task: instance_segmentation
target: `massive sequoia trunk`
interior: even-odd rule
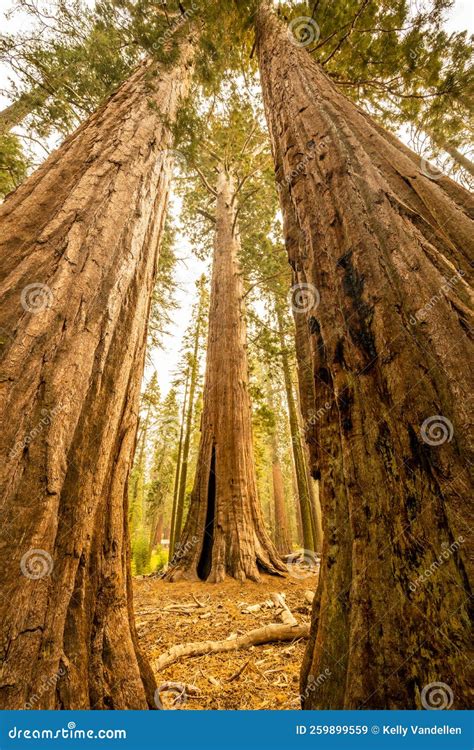
[[[319,477],[324,531],[323,561],[301,681],[303,708],[426,708],[431,683],[443,682],[446,703],[458,708],[467,707],[469,563],[467,551],[472,515],[468,469],[473,454],[468,431],[471,384],[466,365],[472,352],[468,278],[472,235],[467,192],[446,178],[428,179],[416,156],[339,94],[306,52],[292,45],[266,2],[257,16],[258,50],[261,75],[291,262],[301,283],[311,284],[320,293],[306,312],[315,400],[307,432],[314,477]]]
[[[215,238],[209,318],[209,328],[200,444],[194,485],[189,512],[180,544],[180,550],[168,575],[170,580],[199,578],[215,582],[223,580],[227,574],[241,580],[259,580],[259,570],[275,573],[285,569],[266,531],[258,498],[253,454],[250,401],[248,391],[248,368],[246,348],[246,326],[243,314],[243,294],[238,262],[239,240],[236,218],[236,204],[232,177],[222,168],[218,177]]]
[[[180,64],[163,73],[147,62],[34,173],[1,207],[0,318],[2,341],[0,420],[2,509],[0,559],[2,586],[0,609],[2,663],[0,701],[1,708],[129,708],[140,709],[153,705],[154,676],[138,650],[132,608],[127,521],[127,479],[136,436],[138,404],[145,349],[146,325],[157,262],[157,251],[165,215],[169,178],[169,161],[164,151],[172,144],[169,128],[187,81],[190,46],[184,46]]]

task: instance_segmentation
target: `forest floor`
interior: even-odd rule
[[[187,582],[167,583],[156,577],[138,577],[134,579],[134,597],[137,628],[140,643],[156,672],[156,659],[173,646],[190,642],[226,639],[233,634],[243,635],[251,630],[279,621],[274,610],[264,604],[272,593],[284,594],[287,605],[300,624],[309,622],[311,606],[305,598],[305,591],[315,591],[317,579],[313,574],[305,578],[262,576],[262,583],[247,582],[242,584],[232,579],[216,584]],[[299,709],[299,674],[306,642],[301,639],[295,642],[270,643],[241,650],[184,658],[162,670],[156,677],[158,686],[171,681],[195,686],[199,692],[189,696],[187,702],[178,707],[185,709],[255,709]],[[250,605],[263,605],[258,611],[241,612]],[[183,604],[183,611],[171,611],[165,608]],[[194,603],[195,607],[186,612],[185,606]],[[173,706],[164,699],[163,704],[167,709]],[[196,607],[196,599],[202,606]]]

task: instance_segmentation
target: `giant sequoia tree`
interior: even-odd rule
[[[228,168],[219,163],[214,193],[216,198],[214,251],[209,314],[209,325],[200,445],[194,486],[188,516],[180,545],[180,552],[169,573],[170,580],[185,578],[219,581],[230,575],[240,580],[259,580],[261,570],[271,573],[285,570],[266,530],[258,498],[252,440],[251,409],[248,388],[248,366],[246,348],[246,326],[243,311],[243,291],[238,258],[240,242],[236,211],[238,183]]]
[[[304,708],[410,708],[420,706],[420,692],[426,684],[443,680],[454,693],[456,708],[467,705],[469,567],[466,549],[472,517],[466,501],[470,494],[468,468],[471,451],[468,433],[470,380],[464,364],[470,355],[469,254],[472,244],[469,194],[446,177],[431,181],[420,168],[419,159],[340,94],[303,48],[293,45],[267,3],[262,3],[256,20],[260,69],[285,222],[289,256],[299,282],[318,290],[321,304],[309,304],[302,334],[309,345],[315,399],[312,414],[306,414],[313,476],[320,478],[324,528],[323,566],[313,610],[312,632],[303,667],[301,684]],[[437,575],[426,580],[424,572],[445,549],[451,550]]]
[[[35,693],[38,708],[144,708],[152,703],[153,676],[138,650],[131,601],[127,520],[127,478],[136,432],[139,391],[145,350],[146,327],[167,200],[171,135],[169,128],[188,80],[191,43],[182,43],[180,60],[167,70],[148,61],[11,196],[1,208],[0,323],[2,330],[1,392],[2,508],[0,564],[4,581],[0,612],[3,669],[0,696],[1,708],[22,708]]]

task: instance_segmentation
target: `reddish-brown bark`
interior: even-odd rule
[[[209,319],[209,326],[200,446],[190,508],[180,544],[180,550],[168,575],[170,581],[183,578],[221,581],[227,575],[243,580],[259,580],[260,569],[272,573],[285,570],[265,528],[258,497],[253,452],[250,401],[248,391],[248,373],[246,327],[243,311],[243,296],[238,257],[240,243],[235,213],[234,186],[232,176],[222,168],[218,175],[215,237]]]
[[[282,470],[278,451],[278,447],[274,442],[272,454],[272,482],[274,506],[275,528],[275,545],[278,551],[282,555],[287,555],[291,550],[288,526],[288,519],[285,501],[284,486]]]
[[[306,333],[300,325],[300,352],[308,338],[315,402],[305,407],[313,477],[319,477],[324,533],[323,562],[313,610],[311,635],[302,670],[301,688],[303,708],[420,708],[422,688],[435,681],[449,684],[455,709],[468,706],[469,601],[471,568],[467,552],[472,516],[472,487],[467,470],[472,459],[469,407],[472,381],[466,365],[472,355],[469,278],[472,253],[472,201],[466,191],[446,178],[431,180],[423,172],[418,158],[343,97],[305,51],[293,46],[266,2],[257,17],[259,63],[290,257],[298,282],[311,284],[319,291],[320,301],[305,312]],[[442,416],[438,436],[423,426],[428,417]],[[424,573],[448,549],[434,575]]]
[[[172,143],[167,123],[173,120],[189,75],[190,46],[184,44],[180,64],[164,72],[147,62],[91,117],[1,206],[0,307],[3,349],[0,370],[1,523],[0,566],[2,581],[0,608],[2,662],[0,707],[21,709],[35,696],[35,708],[145,708],[153,705],[154,676],[138,650],[132,609],[127,520],[127,479],[136,436],[138,403],[146,340],[146,327],[157,262],[157,252],[165,215],[170,169],[165,151]]]

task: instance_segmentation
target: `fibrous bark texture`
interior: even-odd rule
[[[222,169],[218,175],[215,237],[211,291],[206,369],[201,426],[201,438],[194,486],[188,515],[178,552],[168,575],[170,581],[182,578],[222,581],[227,574],[241,580],[259,580],[259,569],[274,573],[285,569],[266,531],[258,498],[253,453],[250,401],[248,391],[248,373],[246,329],[242,300],[243,296],[238,257],[240,244],[235,213],[234,187],[231,175]]]
[[[170,170],[166,150],[172,144],[167,122],[172,121],[189,75],[190,46],[185,45],[180,63],[171,70],[161,71],[148,61],[1,206],[0,305],[3,350],[0,368],[1,524],[0,566],[3,594],[0,603],[2,673],[0,685],[1,708],[84,709],[88,708],[141,709],[152,705],[154,679],[138,649],[132,610],[127,521],[127,478],[136,436],[138,402],[144,357],[147,319],[157,263],[157,251],[165,215]]]
[[[418,158],[340,94],[306,51],[293,45],[265,2],[257,19],[259,62],[291,262],[299,282],[319,291],[304,313],[303,335],[308,337],[314,400],[312,411],[303,392],[313,476],[320,479],[324,540],[321,574],[313,609],[311,635],[302,670],[301,689],[304,708],[421,708],[423,688],[435,682],[446,683],[455,709],[468,706],[468,608],[471,571],[467,552],[472,513],[468,467],[473,454],[469,436],[469,404],[472,385],[466,366],[472,352],[468,281],[472,248],[472,202],[466,191],[443,176],[430,179]]]

